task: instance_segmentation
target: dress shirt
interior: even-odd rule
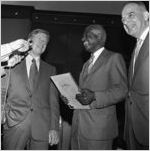
[[[91,69],[96,61],[97,59],[100,55],[104,49],[104,47],[101,48],[96,51],[97,52],[92,53],[90,59],[89,60],[88,73],[90,73]]]
[[[29,76],[30,68],[31,66],[33,57],[29,54],[26,58],[26,63],[28,78]],[[34,58],[36,61],[36,63],[38,71],[39,71],[40,63],[40,57],[36,57],[36,59],[34,56]]]
[[[104,49],[104,47],[103,47],[99,49],[91,55],[95,56],[94,57],[92,64],[94,65],[94,64]]]

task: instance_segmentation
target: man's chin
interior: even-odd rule
[[[91,50],[90,49],[86,49],[87,52],[91,53]]]
[[[137,34],[136,30],[137,32],[136,28],[131,28],[133,29],[130,29],[127,31],[129,35],[130,35],[136,38],[136,32]]]
[[[91,49],[89,47],[85,47],[85,50],[89,52],[91,52]]]

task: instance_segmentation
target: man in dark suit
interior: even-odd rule
[[[126,110],[125,131],[125,139],[127,143],[127,148],[130,149],[134,149],[132,150],[138,149],[142,150],[145,149],[149,149],[149,33],[148,35],[149,29],[149,14],[144,5],[142,2],[130,2],[125,5],[122,11],[122,20],[124,28],[127,33],[128,34],[136,38],[137,39],[137,43],[135,47],[135,49],[132,55],[129,71],[129,89],[128,96],[126,102]]]
[[[34,29],[29,35],[29,39],[32,43],[32,49],[28,56],[17,66],[11,70],[9,81],[7,103],[5,108],[6,112],[6,122],[4,126],[4,130],[3,145],[4,149],[19,150],[23,150],[27,145],[27,149],[36,150],[44,150],[48,149],[48,145],[50,142],[50,145],[57,144],[59,140],[58,134],[59,124],[59,107],[57,90],[53,84],[50,80],[50,76],[55,75],[56,71],[55,67],[48,64],[40,59],[41,54],[45,51],[47,44],[49,40],[49,34],[47,31],[40,29]]]
[[[109,51],[105,48],[106,34],[105,29],[100,25],[89,25],[85,30],[82,40],[85,47],[87,51],[91,53],[91,58],[84,64],[81,74],[80,72],[79,86],[81,90],[81,94],[76,95],[77,100],[83,105],[89,105],[91,109],[83,110],[74,110],[73,120],[72,127],[72,136],[71,145],[72,149],[93,150],[112,149],[112,144],[113,140],[118,134],[118,125],[116,113],[116,104],[120,101],[126,96],[127,90],[127,86],[126,67],[123,58],[120,54]]]

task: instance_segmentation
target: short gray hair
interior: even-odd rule
[[[47,41],[49,41],[50,37],[49,32],[45,30],[41,29],[35,29],[30,32],[32,33],[29,33],[28,38],[29,39],[33,37],[33,36],[39,34],[37,33],[42,33],[46,35],[47,37]]]
[[[85,28],[84,35],[85,35],[89,32],[95,30],[100,31],[97,33],[93,33],[98,37],[100,33],[101,35],[101,40],[100,41],[102,46],[106,45],[105,44],[107,35],[105,30],[103,26],[98,24],[93,24],[91,25],[90,25]]]

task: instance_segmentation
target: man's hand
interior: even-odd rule
[[[19,63],[20,61],[21,63],[21,61],[24,57],[25,56],[14,55],[13,57],[8,60],[8,64],[7,67],[12,67]]]
[[[15,55],[9,59],[7,56],[7,59],[9,60],[5,60],[9,63],[7,65],[3,66],[1,66],[1,77],[5,75],[6,74],[5,69],[5,67],[13,67],[20,62],[21,62],[21,60],[25,57],[23,56]]]
[[[81,89],[81,94],[77,94],[76,97],[77,100],[83,105],[88,105],[92,103],[95,99],[95,97],[94,92],[88,89]]]
[[[55,130],[50,130],[49,133],[49,144],[52,145],[50,146],[55,145],[59,143],[59,135],[57,131]]]

